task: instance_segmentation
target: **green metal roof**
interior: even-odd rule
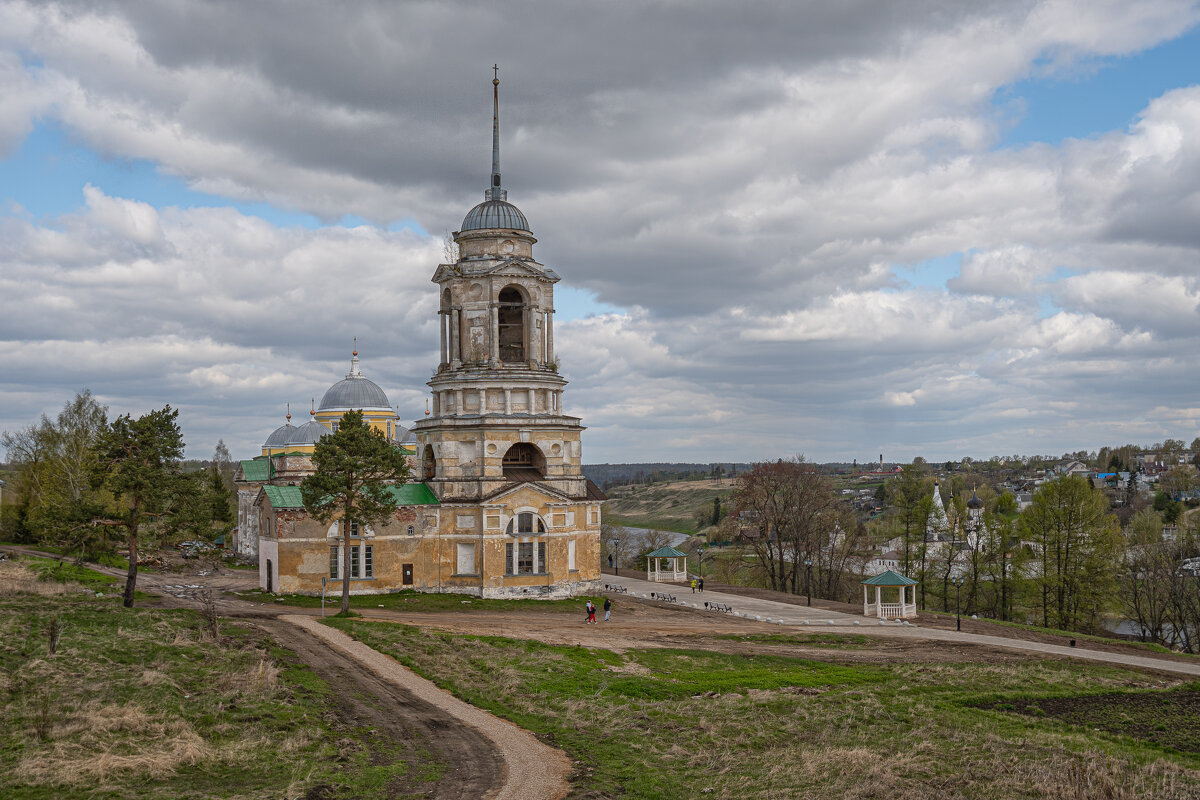
[[[433,505],[439,502],[436,497],[425,483],[411,483],[400,485],[393,485],[388,488],[399,506],[426,505]],[[284,486],[266,485],[262,487],[272,506],[277,509],[284,508],[302,508],[303,504],[299,486]]]
[[[266,485],[262,488],[272,506],[277,509],[284,508],[303,508],[303,503],[299,486],[284,486]]]
[[[919,582],[890,570],[881,574],[862,581],[863,585],[888,586],[903,586],[914,585]]]
[[[687,554],[671,546],[665,546],[647,554],[647,558],[685,557]]]
[[[252,481],[257,482],[269,480],[269,464],[266,458],[262,457],[261,459],[245,460],[241,461],[241,465],[244,477],[246,481]]]

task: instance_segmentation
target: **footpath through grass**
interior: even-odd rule
[[[319,797],[379,797],[385,785],[394,797],[409,796],[394,789],[416,774],[440,774],[441,767],[418,747],[382,757],[371,732],[340,720],[336,712],[346,687],[331,686],[259,631],[222,624],[215,639],[203,620],[193,612],[122,607],[116,594],[100,598],[77,582],[55,580],[54,568],[45,568],[46,579],[40,579],[33,559],[0,563],[0,682],[0,796],[8,800],[55,800],[72,797],[112,800],[131,798],[293,798],[316,786]],[[55,653],[50,652],[51,631],[60,630]],[[71,576],[93,584],[87,572]]]
[[[1200,797],[1200,756],[1171,753],[1152,743],[1053,720],[978,708],[979,699],[1090,695],[1135,690],[1161,690],[1178,684],[1126,670],[1061,661],[1020,661],[1007,663],[859,665],[767,655],[729,655],[707,650],[651,649],[618,653],[596,648],[556,646],[509,638],[453,635],[389,623],[340,618],[326,622],[393,657],[462,698],[533,731],[580,763],[570,797],[666,800],[683,797],[744,798],[888,797],[897,800],[937,797],[976,798],[1152,798],[1170,800]]]

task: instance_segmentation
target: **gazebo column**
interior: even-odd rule
[[[883,618],[881,606],[881,587],[877,585],[875,587],[875,605],[876,613],[879,618]]]
[[[863,587],[864,591],[864,610],[863,612],[866,617],[869,613],[869,592],[868,588],[864,583]]]

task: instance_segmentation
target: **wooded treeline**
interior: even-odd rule
[[[122,545],[128,555],[129,570],[125,593],[126,606],[132,604],[139,550],[148,544],[159,545],[190,538],[211,541],[231,530],[234,520],[233,466],[223,442],[219,444],[208,469],[186,473],[182,463],[184,444],[177,420],[178,412],[169,406],[135,418],[127,413],[110,420],[107,409],[87,391],[80,393],[53,419],[45,415],[26,428],[0,435],[9,466],[4,502],[0,510],[0,535],[5,541],[56,546],[81,559],[96,560],[111,555]]]

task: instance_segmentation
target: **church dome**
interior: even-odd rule
[[[984,503],[973,490],[971,498],[967,502],[967,507],[971,509],[981,509],[984,507]]]
[[[359,361],[355,350],[351,364],[351,369],[346,378],[336,383],[325,392],[317,411],[340,410],[391,409],[389,401],[383,390],[376,384],[363,376],[358,367]]]
[[[523,213],[514,205],[504,200],[490,199],[479,204],[469,211],[462,224],[461,231],[489,229],[509,229],[529,232],[529,225]]]
[[[328,429],[318,422],[314,420],[310,421],[294,429],[286,444],[289,445],[314,445],[323,436],[329,433]]]
[[[263,447],[281,447],[287,444],[292,434],[296,431],[296,427],[289,423],[285,423],[270,434],[266,441],[264,442]]]

